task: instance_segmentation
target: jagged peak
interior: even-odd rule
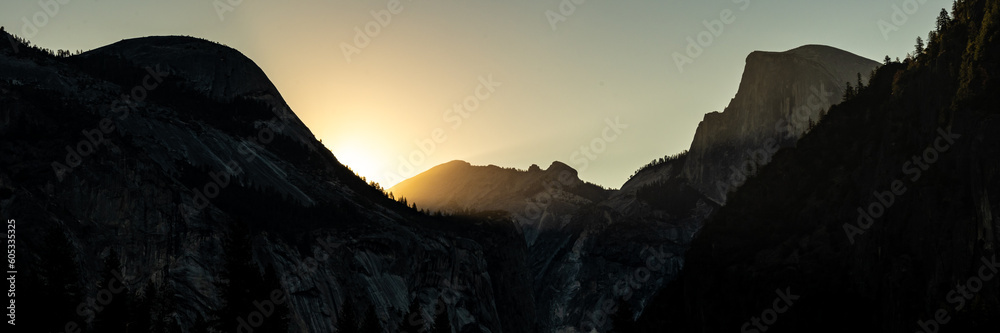
[[[556,172],[569,171],[574,177],[578,177],[578,173],[575,169],[564,163],[559,161],[553,161],[550,165],[546,170],[546,172]]]

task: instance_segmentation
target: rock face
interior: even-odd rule
[[[543,331],[575,331],[605,330],[611,327],[607,317],[614,313],[619,302],[628,302],[637,317],[655,293],[680,272],[687,247],[704,220],[725,203],[725,194],[741,184],[757,170],[750,170],[742,178],[730,179],[731,165],[738,170],[748,158],[754,169],[762,167],[779,148],[792,146],[830,105],[840,101],[848,81],[857,81],[858,72],[866,77],[877,63],[827,46],[804,46],[787,52],[754,52],[749,56],[739,91],[725,112],[708,114],[700,125],[690,151],[666,158],[641,169],[618,190],[593,195],[571,169],[565,171],[565,187],[549,186],[561,178],[552,170],[565,165],[555,163],[545,171],[533,165],[527,172],[495,167],[475,167],[459,161],[442,165],[397,185],[391,190],[424,207],[440,208],[446,211],[475,210],[499,210],[508,212],[518,222],[525,236],[533,279],[538,321]],[[716,187],[719,179],[725,179],[725,186]]]
[[[61,281],[78,291],[58,293],[65,303],[30,303],[43,288],[20,288],[22,323],[42,331],[61,331],[66,322],[75,322],[89,332],[104,321],[73,312],[101,292],[108,262],[117,265],[126,290],[115,295],[117,303],[138,304],[155,298],[143,290],[159,290],[157,314],[141,314],[134,323],[157,321],[150,327],[191,332],[208,323],[236,324],[236,318],[219,318],[223,310],[249,306],[224,297],[233,265],[260,267],[239,280],[275,278],[274,287],[288,294],[288,331],[332,332],[342,321],[339,314],[351,306],[360,315],[370,308],[386,331],[397,331],[411,304],[419,307],[418,323],[428,327],[435,316],[435,305],[440,298],[456,332],[527,332],[533,329],[534,306],[525,261],[523,238],[509,222],[484,219],[459,223],[420,214],[388,198],[355,176],[321,145],[290,110],[260,68],[234,50],[208,41],[182,37],[154,37],[127,40],[73,57],[56,58],[22,44],[0,45],[0,212],[18,222],[20,277],[42,287]],[[227,239],[238,229],[247,229],[251,249],[246,262],[234,262]]]
[[[464,212],[487,211],[505,211],[521,226],[529,245],[533,242],[539,231],[564,226],[572,215],[582,207],[591,206],[607,198],[610,192],[596,185],[583,182],[578,178],[576,170],[561,162],[553,162],[545,171],[534,165],[526,171],[494,166],[475,166],[463,161],[453,161],[438,166],[398,184],[388,190],[396,196],[417,204],[420,208],[452,214]]]
[[[39,277],[32,291],[77,285],[78,291],[53,294],[66,302],[56,304],[24,303],[25,322],[42,323],[38,331],[61,330],[66,321],[78,321],[85,331],[94,331],[103,322],[72,311],[100,294],[109,263],[117,266],[126,291],[118,295],[129,305],[156,300],[158,312],[143,317],[157,321],[151,328],[189,332],[207,325],[236,325],[226,310],[245,305],[227,298],[235,264],[254,267],[238,279],[270,281],[273,288],[287,293],[288,331],[330,332],[346,322],[341,315],[348,307],[361,314],[368,308],[385,331],[398,331],[411,308],[419,309],[414,321],[425,328],[443,310],[456,332],[604,331],[611,326],[609,318],[624,301],[636,317],[666,283],[678,276],[686,249],[705,218],[717,210],[725,195],[706,186],[744,149],[762,143],[751,135],[782,134],[770,124],[802,108],[826,103],[820,95],[852,71],[853,59],[820,47],[806,47],[779,54],[754,53],[743,85],[727,112],[707,116],[689,152],[642,169],[616,192],[581,181],[573,169],[560,162],[523,171],[494,167],[477,167],[458,161],[440,166],[391,189],[424,209],[458,212],[480,211],[477,218],[430,217],[403,206],[363,182],[336,160],[292,113],[262,71],[239,52],[214,43],[186,37],[154,37],[128,40],[69,58],[56,58],[24,45],[0,43],[0,210],[18,221],[23,276]],[[249,246],[244,262],[234,259],[232,237],[245,229]],[[29,317],[47,307],[66,310],[54,319]],[[805,130],[793,119],[784,128],[796,138]],[[822,68],[833,78],[811,86]],[[766,80],[768,71],[778,72],[777,80]]]
[[[417,203],[428,210],[452,213],[474,210],[482,211],[499,210],[526,214],[527,203],[534,200],[530,194],[547,193],[561,205],[570,205],[574,209],[606,199],[609,192],[596,185],[583,182],[578,178],[576,170],[561,162],[554,162],[544,171],[535,164],[527,171],[495,166],[475,166],[463,161],[453,161],[435,167],[425,172],[403,181],[388,190],[395,195]]]
[[[772,155],[780,148],[792,146],[813,124],[817,123],[830,106],[841,101],[848,82],[855,86],[860,74],[865,84],[870,73],[878,63],[829,46],[809,45],[783,52],[753,52],[747,57],[745,70],[737,93],[723,113],[708,113],[697,129],[683,173],[694,188],[719,204],[724,204],[728,192],[741,184],[761,166],[767,163]]]
[[[949,19],[943,20],[926,50],[913,59],[880,66],[871,83],[856,96],[833,107],[822,123],[803,137],[795,147],[779,152],[761,172],[728,198],[727,204],[708,219],[690,247],[682,275],[649,304],[641,324],[650,331],[705,332],[735,331],[800,332],[1000,332],[1000,280],[997,242],[1000,238],[1000,198],[1000,94],[1000,50],[990,38],[1000,35],[997,1],[958,0]],[[780,310],[776,320],[768,320],[766,313]]]
[[[478,211],[500,211],[505,213],[518,225],[525,240],[526,266],[531,275],[538,327],[541,332],[590,332],[593,328],[603,332],[610,327],[609,317],[616,312],[620,301],[628,302],[636,311],[630,315],[636,316],[655,291],[677,274],[682,264],[680,254],[694,232],[694,223],[682,223],[693,214],[686,205],[677,216],[670,215],[654,203],[651,207],[645,200],[651,197],[666,197],[650,193],[653,188],[643,188],[643,198],[635,198],[640,185],[625,191],[610,191],[580,180],[575,170],[562,162],[553,162],[546,170],[534,165],[526,171],[489,166],[474,166],[462,161],[453,161],[433,168],[393,187],[391,192],[423,207],[448,213]],[[693,206],[698,194],[691,191],[680,195],[685,197],[684,204]],[[664,178],[678,177],[679,168],[672,168]],[[658,179],[647,185],[661,185]],[[615,206],[620,203],[628,209]]]

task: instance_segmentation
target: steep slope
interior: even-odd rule
[[[768,166],[730,197],[726,206],[705,223],[686,256],[687,264],[678,280],[662,291],[642,316],[646,331],[711,332],[725,331],[810,332],[874,331],[883,332],[994,332],[1000,329],[1000,281],[997,277],[997,241],[1000,237],[1000,221],[996,216],[1000,186],[1000,84],[997,80],[1000,51],[996,39],[1000,34],[1000,2],[967,0],[957,2],[951,19],[945,18],[916,59],[884,66],[857,96],[832,108],[824,121],[800,140],[797,147],[779,152]]]
[[[761,166],[767,163],[778,149],[791,146],[813,124],[818,123],[822,115],[843,96],[848,82],[857,82],[859,73],[865,80],[878,63],[841,50],[822,45],[809,45],[783,52],[753,52],[746,59],[746,65],[737,94],[722,113],[708,113],[699,125],[689,151],[687,162],[684,166],[684,175],[693,187],[719,204],[725,204],[727,192],[740,185]]]
[[[510,213],[521,226],[528,245],[529,266],[534,273],[534,296],[540,327],[545,331],[610,329],[608,317],[616,312],[618,303],[626,302],[636,317],[660,288],[677,276],[689,243],[706,218],[725,203],[725,194],[740,185],[781,148],[791,146],[825,110],[843,95],[847,80],[857,81],[858,72],[867,76],[877,63],[840,50],[825,46],[808,45],[785,52],[754,52],[748,58],[740,89],[725,113],[710,113],[700,125],[690,151],[663,159],[640,170],[618,190],[606,192],[602,197],[585,195],[591,191],[581,190],[575,171],[567,171],[565,186],[552,186],[560,176],[552,171],[557,164],[545,171],[534,167],[526,172],[496,167],[472,167],[462,161],[440,165],[391,189],[421,207],[442,208],[453,211],[470,210],[498,210]],[[725,173],[743,166],[748,161],[753,164],[747,172],[735,178]]]
[[[71,58],[56,58],[21,43],[0,43],[0,205],[4,218],[17,220],[21,326],[37,331],[61,331],[70,322],[86,331],[104,331],[106,325],[129,323],[134,330],[194,332],[210,326],[230,332],[254,318],[255,304],[270,300],[282,311],[264,314],[263,326],[250,322],[259,331],[329,332],[346,321],[340,316],[348,308],[361,315],[369,308],[385,330],[396,331],[412,304],[422,309],[417,321],[426,327],[435,316],[435,306],[441,298],[455,331],[531,331],[533,323],[533,299],[510,294],[531,288],[524,267],[523,238],[509,222],[488,218],[459,221],[426,217],[391,200],[359,179],[322,146],[288,108],[261,69],[235,50],[207,41],[183,37],[154,37],[127,40]],[[116,310],[90,305],[111,289]]]
[[[474,166],[462,161],[453,161],[433,168],[393,187],[390,191],[421,208],[446,212],[479,211],[499,211],[505,213],[520,226],[526,245],[526,266],[531,275],[538,328],[542,332],[606,330],[611,323],[606,319],[614,312],[612,306],[623,299],[639,304],[645,303],[652,294],[679,271],[681,264],[679,256],[694,230],[685,229],[682,224],[648,218],[632,219],[599,204],[608,199],[609,191],[579,180],[576,170],[560,162],[554,162],[545,170],[533,165],[526,171],[489,166]]]

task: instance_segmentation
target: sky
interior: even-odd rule
[[[495,165],[525,169],[534,163],[544,168],[559,160],[579,170],[582,179],[610,188],[619,188],[636,169],[656,158],[687,150],[704,113],[723,110],[736,93],[747,55],[754,50],[782,51],[808,44],[831,45],[880,62],[887,55],[902,58],[914,49],[915,38],[928,35],[941,8],[951,9],[951,0],[723,0],[707,1],[581,0],[282,0],[163,0],[5,0],[0,6],[0,26],[44,48],[86,51],[124,39],[156,35],[190,35],[221,43],[241,51],[262,68],[297,115],[338,159],[363,177],[387,187],[444,162],[461,159],[476,165]],[[691,59],[678,66],[679,55]]]

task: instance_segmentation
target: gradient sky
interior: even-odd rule
[[[354,44],[356,29],[375,21],[370,11],[385,11],[390,1],[226,0],[137,1],[133,0],[51,0],[60,7],[49,16],[38,1],[5,1],[0,6],[0,23],[8,30],[48,49],[88,50],[124,39],[154,35],[189,35],[216,41],[238,49],[262,67],[295,112],[337,157],[358,173],[387,187],[443,162],[460,159],[479,165],[492,164],[523,169],[535,163],[544,168],[557,159],[581,170],[582,179],[617,189],[637,168],[656,158],[686,150],[704,113],[722,110],[736,93],[746,57],[752,50],[783,51],[807,44],[827,44],[879,61],[886,55],[902,57],[913,49],[915,37],[928,35],[941,8],[951,8],[952,0],[841,0],[776,0],[656,1],[566,0],[514,1],[488,0],[401,0],[389,23],[348,61],[342,50],[342,43]],[[680,73],[671,55],[684,52],[690,38],[705,30],[704,20],[717,20],[725,9],[736,18]],[[474,95],[481,79],[490,77],[502,84],[456,127],[445,117],[448,109]],[[584,164],[570,156],[602,136],[608,118],[629,126]],[[879,19],[892,23],[893,5],[903,6],[909,2],[920,6],[886,39],[878,27]],[[423,160],[415,142],[432,138],[436,130],[446,138]],[[558,13],[570,3],[576,8],[553,28],[545,12]],[[23,19],[45,22],[34,31],[24,29]],[[236,3],[220,17],[216,5]],[[399,158],[418,162],[408,171]]]

